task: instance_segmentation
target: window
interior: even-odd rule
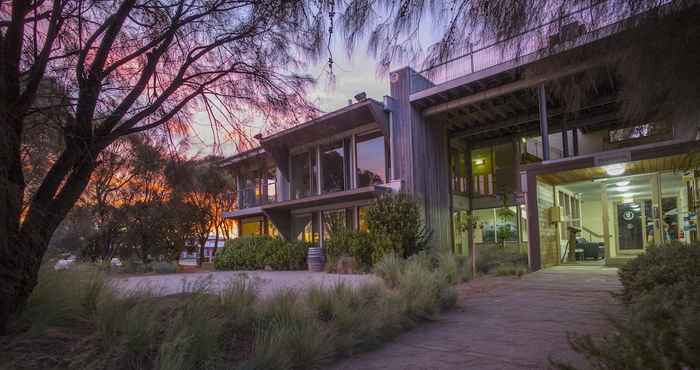
[[[322,186],[323,193],[328,193],[346,190],[348,188],[346,185],[346,157],[346,146],[343,141],[340,141],[332,144],[321,146]]]
[[[323,228],[323,239],[326,240],[330,239],[331,234],[346,227],[346,209],[338,209],[340,210],[324,211],[322,212]]]
[[[304,153],[293,155],[291,159],[292,163],[291,162],[292,172],[291,191],[293,199],[297,199],[305,197],[311,194],[312,189],[309,152],[304,152]]]
[[[245,218],[240,220],[240,236],[244,236],[261,235],[263,234],[263,221],[264,223],[263,217],[253,217],[249,218]]]
[[[267,201],[272,202],[276,200],[276,168],[272,167],[266,171],[266,185]]]
[[[386,179],[386,162],[384,138],[380,132],[375,132],[356,136],[356,175],[357,187],[362,187],[384,183]]]
[[[293,232],[293,236],[295,239],[307,242],[313,242],[313,235],[312,214],[305,214],[303,215],[297,215],[293,216],[292,224]]]
[[[479,149],[471,151],[471,157],[473,192],[478,195],[489,195],[494,193],[493,174],[493,153],[490,147],[485,149]]]
[[[469,189],[468,187],[467,180],[466,154],[462,151],[453,149],[451,155],[452,181],[452,191],[462,193],[467,193]]]
[[[358,217],[357,226],[358,224],[358,231],[364,232],[368,232],[367,216],[368,206],[361,206],[363,207],[358,207],[357,211]]]

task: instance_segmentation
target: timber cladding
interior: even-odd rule
[[[542,266],[546,267],[559,264],[560,248],[558,240],[556,224],[550,222],[549,213],[549,209],[555,205],[555,199],[554,186],[539,179],[537,181],[537,200],[539,227],[540,253]]]

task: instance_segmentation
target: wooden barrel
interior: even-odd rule
[[[325,259],[323,249],[320,247],[310,247],[308,249],[307,260],[308,270],[314,272],[318,272],[323,271]]]

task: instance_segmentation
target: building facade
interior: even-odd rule
[[[605,58],[594,59],[596,47],[616,37],[617,20],[594,26],[576,17],[548,37],[549,43],[512,53],[496,42],[420,73],[408,67],[390,72],[390,94],[381,102],[367,99],[285,131],[260,140],[261,147],[232,157],[224,165],[239,177],[234,209],[228,215],[239,220],[241,234],[264,233],[322,243],[328,226],[334,220],[362,229],[364,208],[382,192],[399,190],[413,194],[423,207],[426,225],[433,231],[433,245],[471,256],[484,247],[517,248],[527,251],[531,270],[564,263],[614,264],[644,251],[648,246],[665,241],[691,242],[698,239],[697,216],[700,205],[700,176],[697,165],[700,148],[699,117],[630,122],[620,119],[622,85],[607,73],[592,73],[607,68]],[[577,107],[569,107],[550,92],[559,85],[573,82],[580,75],[593,76],[592,90]],[[586,49],[591,57],[547,68],[552,59]],[[534,37],[526,32],[518,37]]]

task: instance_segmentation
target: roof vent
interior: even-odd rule
[[[364,100],[368,97],[367,96],[366,92],[361,92],[357,94],[353,97],[359,102]]]

